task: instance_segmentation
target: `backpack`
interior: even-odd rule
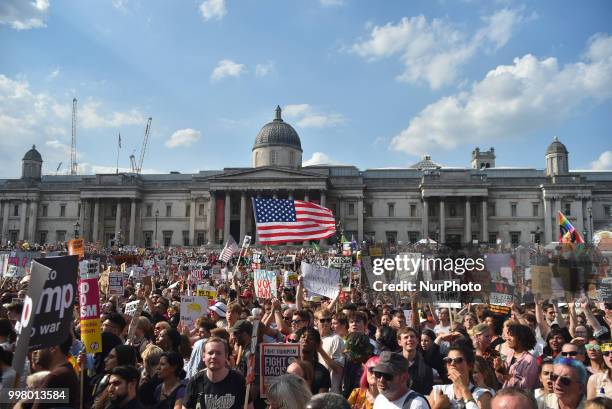
[[[422,397],[426,403],[428,407],[428,408],[432,409],[431,408],[428,401],[420,394],[415,391],[410,391],[403,403],[402,408],[403,409],[410,409],[410,404],[411,406],[412,401],[418,397]]]

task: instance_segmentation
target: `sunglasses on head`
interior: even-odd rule
[[[552,374],[550,377],[553,382],[556,382],[558,379],[563,386],[567,386],[571,385],[573,381],[571,378],[564,376],[560,376],[556,374]]]
[[[390,374],[379,372],[374,371],[374,375],[376,379],[382,378],[386,381],[391,381],[393,378],[393,374]]]
[[[590,350],[601,351],[601,346],[596,344],[586,344],[585,347],[586,350]]]
[[[443,360],[446,365],[452,364],[455,365],[463,363],[465,360],[465,358],[463,357],[449,358],[451,357],[445,357]]]
[[[569,351],[565,352],[561,352],[561,355],[564,357],[574,357],[578,355],[578,352],[576,351]]]

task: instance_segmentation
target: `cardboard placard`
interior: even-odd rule
[[[294,343],[283,344],[279,343],[263,343],[259,345],[260,349],[260,393],[262,397],[266,397],[268,388],[277,378],[286,373],[288,366],[295,360],[299,359],[300,355],[300,344]]]

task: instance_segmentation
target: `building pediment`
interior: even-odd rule
[[[322,180],[327,180],[327,175],[319,173],[311,172],[301,170],[273,167],[262,167],[257,168],[238,170],[226,170],[223,174],[214,176],[208,179],[212,182],[240,181],[244,182],[246,180],[285,180],[289,179],[304,180],[311,180],[315,179]]]

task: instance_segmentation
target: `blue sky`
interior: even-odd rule
[[[72,97],[78,98],[78,158],[81,173],[114,172],[117,155],[117,134],[122,133],[119,167],[127,171],[132,151],[139,157],[147,117],[153,117],[151,134],[143,166],[145,172],[193,171],[250,165],[252,144],[259,129],[272,118],[277,104],[284,108],[283,118],[295,127],[301,137],[305,163],[351,163],[361,169],[410,166],[426,153],[445,166],[469,166],[471,149],[496,147],[497,166],[544,168],[544,151],[555,135],[568,146],[571,169],[612,169],[612,3],[606,0],[581,2],[551,0],[534,2],[473,0],[373,1],[347,0],[206,0],[176,1],[114,0],[102,1],[6,0],[0,3],[0,156],[2,177],[19,177],[21,156],[35,143],[43,156],[45,173],[53,173],[60,162],[64,162],[60,173],[69,169]]]

